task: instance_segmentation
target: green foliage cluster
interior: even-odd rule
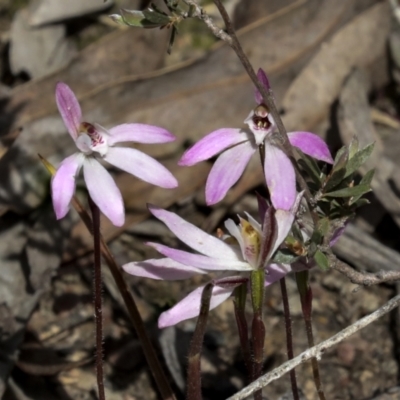
[[[312,158],[297,150],[300,155],[298,162],[309,188],[312,198],[311,213],[307,214],[305,210],[300,210],[292,229],[292,235],[286,239],[287,249],[278,251],[273,260],[278,263],[292,263],[302,258],[308,262],[312,260],[323,269],[328,269],[329,265],[328,256],[332,239],[342,231],[346,223],[354,214],[357,208],[370,203],[364,196],[371,191],[371,183],[375,170],[370,170],[361,179],[356,172],[367,160],[373,151],[374,143],[360,149],[357,137],[350,144],[341,148],[337,153],[332,167],[328,172],[326,164],[322,167]]]

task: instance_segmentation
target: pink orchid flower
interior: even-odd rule
[[[249,115],[244,122],[248,125],[251,133],[235,128],[222,128],[210,133],[185,152],[179,162],[180,166],[190,166],[210,158],[222,152],[214,164],[207,179],[205,194],[207,204],[212,205],[222,200],[230,188],[239,180],[251,158],[263,143],[265,156],[264,163],[265,178],[270,194],[272,203],[276,209],[288,210],[293,206],[296,196],[296,186],[294,169],[290,160],[285,153],[272,143],[271,137],[276,129],[276,125],[267,107],[263,102],[261,94],[256,89],[255,98],[258,105]],[[308,155],[319,160],[332,164],[333,160],[326,144],[320,137],[312,133],[296,131],[288,133],[290,143]],[[259,69],[258,78],[265,87],[269,89],[268,79],[264,71]]]
[[[247,273],[260,268],[265,268],[267,272],[265,285],[269,285],[281,278],[291,271],[290,265],[281,265],[270,263],[271,257],[287,236],[291,228],[302,195],[299,194],[291,210],[273,210],[274,225],[276,229],[270,241],[262,239],[265,232],[257,221],[247,214],[247,220],[240,218],[239,226],[231,219],[225,220],[225,228],[229,234],[217,238],[205,232],[171,212],[149,205],[150,212],[161,221],[184,243],[200,254],[196,254],[168,247],[164,245],[150,242],[146,244],[151,246],[167,258],[151,259],[145,261],[128,263],[123,266],[124,270],[132,275],[159,280],[180,280],[189,278],[197,274],[220,271],[227,273]],[[203,286],[196,289],[190,293],[173,307],[160,315],[158,326],[162,328],[176,324],[181,321],[198,316]],[[225,275],[218,286],[218,280],[213,281],[217,284],[213,287],[210,309],[214,308],[230,297],[234,289],[243,282],[243,278],[247,281],[247,277],[240,277],[236,275],[231,277],[231,283]],[[262,243],[268,243],[269,248],[265,249]]]
[[[174,136],[164,128],[142,124],[122,124],[107,130],[99,125],[82,121],[81,109],[77,99],[71,89],[65,83],[59,82],[56,87],[56,104],[66,127],[79,150],[62,161],[52,181],[51,186],[53,204],[57,219],[63,218],[68,212],[70,202],[75,191],[76,178],[82,166],[85,183],[90,195],[99,208],[111,221],[115,226],[123,226],[125,217],[122,195],[112,177],[102,165],[99,160],[105,160],[110,164],[123,170],[151,184],[165,188],[175,188],[178,184],[174,176],[160,163],[137,149],[117,146],[121,142],[133,141],[140,143],[165,143],[175,140]]]

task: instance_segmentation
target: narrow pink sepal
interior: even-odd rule
[[[212,205],[222,200],[230,188],[238,181],[242,174],[250,159],[256,150],[255,146],[249,141],[246,141],[227,150],[218,157],[209,174],[206,185],[206,199],[207,205]]]
[[[69,87],[69,86],[62,82],[58,82],[56,86],[56,100],[57,106],[66,127],[68,131],[75,141],[78,137],[79,129],[82,117],[81,109],[78,101],[72,90]]]
[[[184,220],[176,214],[150,204],[148,206],[150,212],[157,218],[166,224],[166,225],[180,240],[193,249],[207,256],[217,258],[229,260],[237,260],[236,252],[227,244],[221,240],[205,232],[194,225]]]
[[[165,188],[174,188],[178,186],[178,183],[176,179],[169,170],[153,158],[142,152],[136,149],[124,147],[110,147],[107,153],[104,157],[104,160],[113,165],[135,176],[144,181],[157,186]]]
[[[264,221],[265,214],[267,211],[269,207],[269,206],[265,198],[261,196],[258,192],[254,193],[256,194],[258,206],[258,213],[260,221]]]
[[[288,133],[289,140],[292,145],[299,148],[302,152],[318,160],[320,160],[330,164],[333,164],[334,161],[331,155],[328,147],[324,140],[317,135],[309,132],[296,131]]]
[[[121,193],[113,179],[106,169],[94,158],[85,158],[83,166],[84,179],[90,195],[93,201],[99,208],[102,213],[116,226],[123,226],[125,219],[125,212]]]
[[[229,128],[224,128],[214,131],[207,135],[185,152],[178,163],[181,166],[191,166],[197,163],[208,159],[214,156],[220,152],[236,144],[249,140],[247,133],[239,129]]]
[[[176,249],[160,244],[151,242],[147,242],[146,244],[156,249],[160,253],[167,257],[172,259],[177,262],[197,268],[212,271],[250,271],[252,270],[251,266],[247,263],[239,260],[211,258],[203,255],[190,253],[188,252]]]
[[[135,123],[129,124],[124,124],[113,127],[109,131],[110,136],[108,141],[109,145],[113,145],[117,143],[124,142],[134,142],[151,144],[154,143],[165,143],[170,142],[175,140],[177,138],[171,133],[163,128],[151,125]]]
[[[174,325],[184,320],[198,316],[200,311],[201,297],[204,286],[201,286],[190,293],[173,307],[160,315],[158,322],[158,327],[163,328]],[[210,310],[215,308],[230,297],[235,287],[233,284],[231,287],[225,287],[213,286],[212,295],[210,303]]]
[[[151,259],[139,262],[129,262],[121,267],[128,273],[135,276],[159,280],[180,280],[187,279],[198,274],[205,274],[206,272],[200,269],[188,266],[177,262],[169,258],[164,258],[160,259]]]
[[[333,234],[329,243],[330,248],[331,247],[335,245],[344,232],[346,228],[348,221],[346,221],[345,225],[336,229],[333,233]]]
[[[272,256],[273,254],[286,238],[290,231],[294,220],[295,216],[291,211],[281,210],[280,209],[275,211],[275,217],[277,224],[277,231],[278,229],[276,240],[270,254]]]
[[[83,154],[79,153],[75,153],[62,161],[56,173],[52,179],[51,184],[52,199],[53,205],[57,219],[61,219],[68,213],[70,202],[75,191],[76,181],[76,177],[83,162],[84,158]]]
[[[269,264],[266,268],[265,282],[265,286],[268,286],[284,277],[290,272],[291,272],[291,268],[290,265],[284,264]]]
[[[265,147],[265,161],[264,166],[266,182],[271,196],[271,201],[275,209],[290,210],[294,203],[296,198],[296,189],[295,172],[290,160],[282,150],[266,142]]]
[[[257,73],[257,77],[258,79],[265,88],[268,91],[270,88],[270,86],[268,78],[264,70],[260,68],[259,69]],[[261,94],[257,88],[255,88],[255,101],[259,104],[263,103],[264,101]]]

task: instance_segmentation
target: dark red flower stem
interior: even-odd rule
[[[254,381],[260,377],[262,373],[262,369],[264,357],[264,348],[265,332],[265,328],[264,323],[262,319],[262,313],[260,309],[254,313],[253,317],[252,326],[252,334],[253,360],[252,381]],[[262,400],[262,391],[261,390],[254,392],[254,400]]]
[[[96,204],[92,200],[90,196],[88,196],[89,203],[92,215],[92,221],[94,245],[94,280],[93,285],[94,289],[93,298],[95,314],[95,336],[96,334],[95,343],[95,359],[97,383],[99,400],[105,400],[104,383],[103,356],[103,326],[102,303],[102,288],[101,265],[100,233],[100,212]]]
[[[293,344],[292,325],[290,310],[287,291],[285,277],[280,280],[280,284],[282,297],[284,312],[285,321],[286,337],[287,348],[288,360],[290,360],[294,358]],[[293,395],[293,400],[299,400],[299,396],[296,375],[294,368],[290,373],[291,386]]]
[[[301,301],[302,311],[305,324],[308,343],[309,348],[315,347],[314,341],[312,325],[312,301],[313,299],[312,290],[309,284],[308,277],[308,271],[296,272],[296,279]],[[326,400],[324,393],[320,376],[318,361],[316,358],[312,358],[311,361],[314,381],[318,395],[320,400]]]
[[[201,353],[203,342],[209,311],[212,292],[214,285],[211,281],[204,288],[202,293],[200,311],[196,326],[189,349],[188,358],[188,366],[187,391],[186,400],[202,400],[201,387]]]

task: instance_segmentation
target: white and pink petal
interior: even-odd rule
[[[201,298],[204,287],[203,285],[190,293],[183,299],[170,309],[162,313],[159,318],[158,323],[159,328],[163,328],[174,325],[184,320],[196,317],[199,315],[201,302]],[[215,286],[213,287],[210,305],[210,310],[215,308],[230,297],[236,286],[232,285],[227,287]]]
[[[292,227],[294,220],[296,214],[302,198],[304,192],[297,193],[296,199],[292,207],[289,211],[279,209],[275,211],[275,217],[277,224],[277,236],[274,245],[271,250],[269,256],[266,260],[273,255],[280,245],[281,245],[288,235]]]
[[[155,206],[149,204],[148,208],[153,215],[160,220],[183,242],[193,249],[201,253],[210,257],[231,260],[237,260],[236,252],[227,244],[221,240],[207,233],[183,219],[176,214]]]
[[[246,141],[235,146],[227,150],[220,155],[214,164],[209,174],[206,185],[206,201],[208,205],[212,205],[222,200],[225,196],[230,188],[238,181],[251,158],[257,149],[250,141]]]
[[[292,145],[299,148],[303,153],[308,155],[318,160],[320,160],[330,164],[333,164],[334,161],[332,157],[328,147],[324,140],[317,135],[309,132],[297,131],[288,133],[289,140]]]
[[[240,129],[228,128],[222,128],[207,135],[186,151],[183,155],[178,164],[182,166],[191,166],[212,157],[226,149],[235,145],[249,140],[248,134]]]
[[[122,195],[113,179],[106,169],[94,158],[86,157],[83,166],[83,170],[85,182],[90,195],[93,201],[99,208],[104,215],[116,226],[123,226],[125,219],[125,214]]]
[[[58,82],[56,86],[56,92],[55,94],[57,106],[66,127],[68,131],[74,140],[78,138],[79,129],[82,117],[81,109],[78,101],[72,90],[71,90],[69,86],[62,82]]]
[[[265,286],[268,286],[284,277],[289,273],[292,271],[291,266],[287,264],[269,264],[266,268],[265,282]]]
[[[80,153],[75,153],[62,161],[56,173],[52,179],[51,184],[52,201],[57,219],[61,219],[67,214],[71,200],[75,191],[76,183],[76,178],[83,163],[84,159],[84,155]]]
[[[163,128],[151,125],[135,123],[129,124],[122,124],[109,129],[110,136],[108,141],[110,145],[122,142],[132,142],[152,144],[157,143],[165,143],[173,141],[177,138],[167,130]]]
[[[200,254],[195,254],[169,247],[158,243],[148,242],[146,244],[156,249],[160,253],[167,257],[172,259],[177,262],[193,267],[209,271],[250,271],[252,270],[251,266],[247,263],[239,260],[211,258]]]
[[[270,193],[271,201],[275,209],[290,210],[295,202],[296,196],[296,184],[294,167],[286,154],[276,146],[266,143],[264,150],[265,150],[265,156],[264,169],[266,182]]]
[[[157,186],[165,188],[174,188],[178,186],[178,183],[176,179],[169,170],[168,170],[161,164],[153,158],[142,152],[136,149],[121,147],[111,147],[103,159],[112,165],[133,175],[144,181]]]
[[[185,265],[168,258],[164,258],[160,259],[153,259],[137,262],[129,262],[121,267],[128,273],[135,276],[159,280],[180,280],[187,279],[198,274],[205,274],[206,272],[200,269]]]

